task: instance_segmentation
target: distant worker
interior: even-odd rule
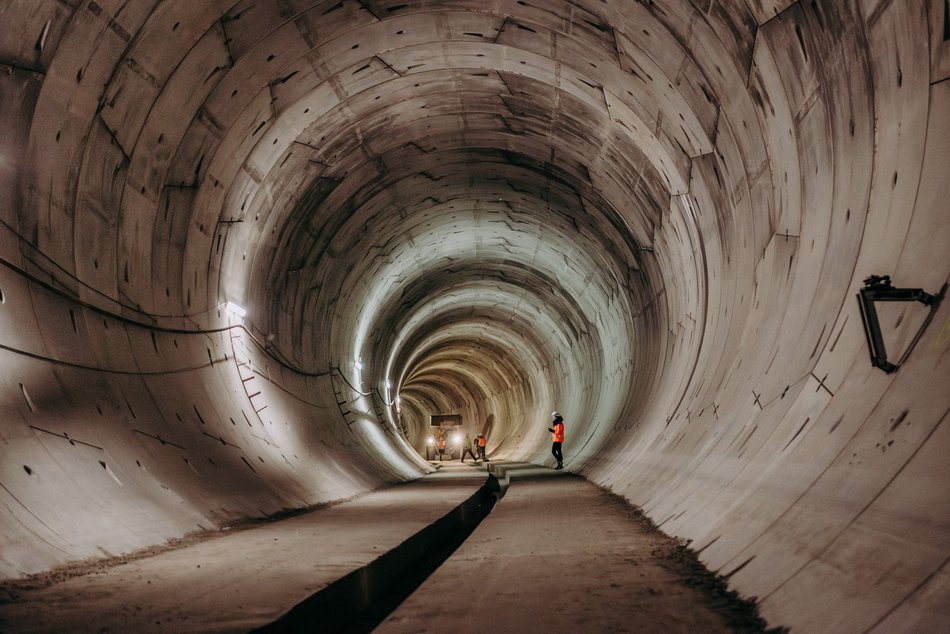
[[[557,411],[552,412],[552,427],[547,428],[552,434],[552,453],[557,461],[557,465],[554,469],[559,470],[563,469],[562,446],[564,439],[564,426],[563,419]]]
[[[437,451],[439,455],[439,460],[443,462],[443,455],[445,452],[446,447],[446,443],[444,435],[440,435],[437,441]]]
[[[473,461],[477,461],[477,458],[475,454],[472,449],[472,440],[466,433],[462,439],[462,449],[461,462],[465,463],[464,462],[466,453],[472,456]]]
[[[484,461],[487,461],[486,452],[486,446],[487,442],[484,434],[479,434],[477,438],[477,449],[479,457]]]

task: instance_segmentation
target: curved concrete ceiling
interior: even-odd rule
[[[547,461],[549,412],[566,414],[568,467],[642,506],[666,532],[691,539],[705,562],[744,594],[757,596],[768,620],[807,629],[923,629],[946,621],[949,549],[947,307],[942,306],[896,375],[871,367],[854,294],[868,274],[890,274],[896,285],[936,291],[948,280],[950,238],[945,202],[950,195],[950,50],[945,3],[720,1],[688,2],[339,0],[70,2],[38,0],[0,6],[0,144],[2,425],[0,575],[17,576],[104,552],[122,552],[227,521],[337,499],[420,474],[429,414],[462,413],[468,432],[486,432],[495,457]],[[880,308],[890,350],[907,349],[927,310],[903,303]],[[243,319],[226,308],[227,301],[247,309]]]

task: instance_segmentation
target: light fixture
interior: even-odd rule
[[[857,296],[872,365],[887,373],[895,373],[908,357],[932,319],[946,293],[948,286],[946,282],[936,295],[928,293],[919,288],[896,288],[892,285],[890,275],[872,275],[864,280],[865,286],[859,292]],[[919,302],[930,308],[917,332],[896,362],[889,361],[886,350],[885,342],[876,307],[876,302]]]
[[[225,305],[226,311],[231,313],[241,318],[245,317],[247,313],[246,309],[228,300]]]
[[[357,371],[361,371],[363,370],[363,366],[362,362],[361,357],[358,357],[354,363],[354,366]]]

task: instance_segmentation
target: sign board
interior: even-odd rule
[[[449,414],[447,415],[431,415],[430,420],[430,426],[435,427],[454,427],[462,424],[462,417],[458,414]]]

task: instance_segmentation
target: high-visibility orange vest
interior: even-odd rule
[[[445,449],[446,445],[445,439],[441,437],[438,441],[438,448],[441,449]]]
[[[478,440],[478,443],[480,447],[485,447],[486,445],[486,439],[484,436],[480,436]]]
[[[564,442],[564,423],[560,422],[555,424],[553,428],[552,438],[553,442]]]

